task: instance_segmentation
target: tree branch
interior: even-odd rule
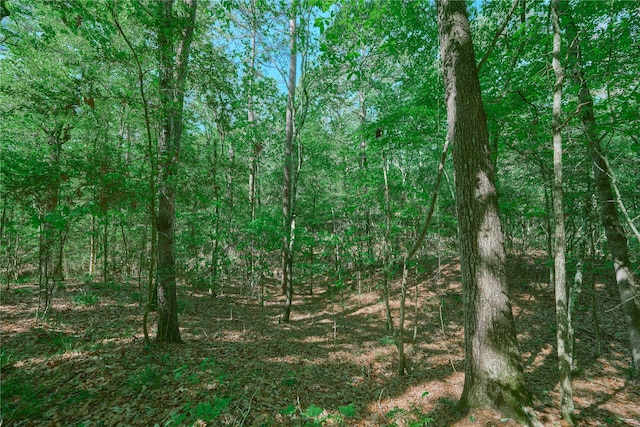
[[[487,51],[484,56],[479,63],[477,68],[479,74],[482,67],[495,47],[500,36],[501,36],[513,14],[520,0],[514,0],[513,4],[501,26],[495,35]]]

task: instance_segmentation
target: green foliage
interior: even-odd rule
[[[286,408],[283,409],[280,413],[284,415],[293,415],[296,411],[297,409],[295,404],[289,403]]]
[[[324,411],[324,409],[312,404],[306,410],[302,412],[302,415],[309,418],[315,418],[321,415]]]
[[[378,342],[383,345],[386,346],[395,345],[395,341],[393,337],[391,336],[386,336],[378,339]]]
[[[343,406],[339,406],[338,409],[341,415],[342,415],[347,418],[353,418],[357,416],[357,411],[355,408],[353,403],[348,404],[350,405]]]
[[[305,424],[307,426],[321,426],[323,422],[327,419],[327,414],[324,409],[313,404],[311,404],[307,409],[301,412],[301,417],[306,421]]]
[[[182,380],[189,383],[197,383],[200,381],[198,375],[193,372],[189,372],[189,367],[185,364],[173,369],[174,379],[178,380]]]
[[[81,290],[80,292],[72,297],[72,302],[77,305],[84,305],[89,306],[97,304],[100,300],[100,296],[94,293],[85,291],[86,290]]]
[[[297,383],[295,372],[289,372],[281,379],[281,384],[288,387],[292,387],[296,385]]]
[[[41,412],[46,404],[46,397],[44,390],[40,390],[33,382],[20,375],[13,375],[7,379],[4,379],[0,388],[0,402],[3,418],[10,419],[28,419]]]
[[[171,411],[170,419],[163,425],[166,427],[184,425],[194,425],[203,422],[208,423],[212,422],[224,412],[230,404],[233,398],[222,398],[214,397],[213,402],[200,402],[194,405],[193,403],[189,402],[180,410],[175,410]]]
[[[393,421],[388,425],[390,426],[407,425],[411,427],[427,427],[436,420],[429,415],[424,414],[417,408],[410,411],[397,407],[387,413],[386,417]]]
[[[0,351],[0,367],[4,367],[4,366],[9,364],[13,358],[13,352],[5,348],[1,348]]]
[[[453,400],[449,398],[445,397],[441,397],[439,400],[439,402],[444,404],[448,406],[452,409],[453,409],[456,407],[457,403]]]
[[[147,365],[142,369],[130,375],[127,380],[127,386],[137,392],[146,389],[156,389],[164,385],[165,382],[163,370],[159,367],[154,365]]]

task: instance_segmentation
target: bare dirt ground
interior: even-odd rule
[[[14,285],[1,297],[2,426],[171,426],[175,425],[286,426],[320,425],[369,426],[514,426],[514,422],[486,410],[459,415],[454,408],[463,386],[463,324],[458,265],[454,259],[424,266],[425,273],[410,279],[407,330],[410,371],[404,378],[397,377],[396,349],[385,325],[384,306],[376,283],[351,281],[343,291],[326,291],[331,283],[315,283],[315,295],[297,295],[290,325],[278,323],[283,302],[276,281],[266,283],[264,305],[259,304],[258,291],[241,285],[224,285],[216,298],[186,286],[180,286],[180,321],[184,345],[145,345],[141,325],[140,293],[133,284],[70,284],[56,293],[46,321],[37,321],[37,287],[33,283]],[[593,293],[586,287],[579,296],[575,322],[578,369],[573,382],[578,426],[640,426],[640,387],[629,379],[630,357],[618,295],[606,265],[598,265],[595,276],[598,328],[593,314]],[[509,267],[513,308],[528,385],[535,398],[535,408],[545,426],[562,426],[557,407],[558,393],[553,290],[545,283],[548,273],[542,261],[533,258],[512,260]]]

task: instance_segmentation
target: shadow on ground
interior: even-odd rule
[[[508,426],[514,423],[485,410],[462,415],[454,410],[463,385],[462,314],[458,267],[454,258],[439,266],[428,262],[426,272],[410,281],[407,321],[408,352],[411,362],[408,375],[398,378],[395,346],[386,328],[384,307],[374,281],[362,287],[373,292],[359,292],[355,289],[331,293],[329,283],[315,283],[316,295],[296,295],[291,324],[278,323],[283,300],[278,296],[263,302],[248,296],[248,287],[225,286],[225,293],[216,297],[185,286],[181,287],[180,321],[185,345],[146,345],[141,330],[141,312],[137,288],[125,286],[70,285],[56,296],[47,322],[35,323],[36,294],[28,285],[16,286],[2,308],[2,425],[191,425],[300,426],[304,425],[417,426]],[[591,289],[585,289],[580,296],[576,318],[579,367],[575,382],[578,423],[585,426],[616,425],[640,426],[639,390],[627,382],[629,356],[614,287],[607,277],[605,265],[595,275],[601,354],[596,358]],[[515,318],[527,380],[535,398],[535,406],[545,425],[560,425],[557,410],[554,297],[551,288],[543,282],[545,267],[540,259],[510,260],[509,271]],[[392,309],[396,320],[398,287],[394,285]],[[267,283],[267,294],[278,295],[278,284]]]

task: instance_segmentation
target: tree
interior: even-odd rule
[[[562,40],[558,14],[559,0],[553,0],[551,6],[551,14],[553,29],[553,40],[552,63],[556,79],[553,89],[553,122],[552,126],[554,162],[553,202],[555,227],[554,262],[554,271],[557,329],[557,349],[560,378],[560,407],[563,418],[573,426],[573,392],[571,380],[571,355],[569,351],[569,331],[568,294],[566,280],[566,252],[565,241],[566,237],[564,220],[562,162],[563,155],[562,142],[562,89],[564,82],[564,70],[560,60]]]
[[[159,138],[160,159],[159,166],[160,170],[159,185],[160,196],[157,219],[158,241],[158,310],[159,314],[157,340],[161,342],[176,343],[181,342],[177,312],[175,228],[176,217],[175,206],[175,182],[178,165],[183,126],[183,111],[185,84],[189,55],[195,24],[197,0],[185,0],[184,16],[174,16],[174,0],[168,0],[157,3],[159,68],[159,86],[161,109],[161,126]]]
[[[573,65],[572,76],[574,83],[578,88],[579,115],[592,163],[593,177],[597,198],[600,205],[601,224],[604,229],[610,254],[613,261],[614,271],[629,336],[635,375],[640,377],[640,296],[638,292],[636,280],[630,261],[627,237],[620,221],[616,204],[620,202],[619,194],[614,195],[612,183],[612,171],[601,143],[603,137],[599,135],[594,109],[594,102],[584,70],[581,48],[581,36],[577,31],[575,20],[570,15],[568,27],[575,39],[569,52]]]
[[[476,407],[493,408],[530,425],[540,424],[531,409],[531,397],[524,383],[523,372],[516,340],[516,332],[509,299],[505,268],[505,255],[488,138],[488,134],[465,1],[439,0],[437,4],[440,47],[442,61],[448,124],[449,128],[447,137],[452,145],[459,230],[460,258],[462,273],[465,336],[465,383],[458,407],[463,410]]]
[[[297,77],[297,41],[296,25],[297,21],[296,2],[292,0],[291,5],[289,26],[290,44],[289,76],[287,87],[288,91],[286,113],[286,122],[284,152],[284,168],[282,201],[283,221],[282,271],[282,287],[286,297],[283,322],[289,323],[293,296],[293,251],[295,227],[295,219],[293,209],[295,192],[294,188],[293,163],[293,151],[295,116],[295,96]]]

